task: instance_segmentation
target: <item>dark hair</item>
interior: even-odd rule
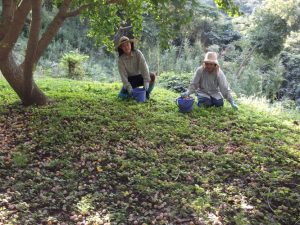
[[[123,54],[125,53],[123,51],[119,46],[117,50],[119,54],[119,57]],[[134,48],[134,43],[133,42],[129,42],[131,43],[131,51],[132,51],[136,50]]]

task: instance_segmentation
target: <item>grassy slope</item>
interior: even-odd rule
[[[174,102],[177,95],[166,90],[156,89],[150,102],[138,104],[133,101],[121,101],[116,98],[120,85],[84,82],[59,79],[39,80],[40,87],[56,102],[49,106],[38,108],[33,107],[23,108],[15,103],[17,98],[4,81],[0,80],[0,178],[0,223],[11,224],[36,224],[48,221],[71,224],[81,221],[91,224],[120,224],[175,224],[210,224],[220,221],[225,224],[296,224],[299,220],[299,168],[300,130],[298,122],[281,115],[273,116],[266,113],[256,111],[249,106],[241,105],[239,111],[235,112],[227,104],[223,109],[215,108],[203,109],[195,108],[191,114],[180,114]]]

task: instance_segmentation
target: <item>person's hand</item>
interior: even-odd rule
[[[130,85],[127,87],[127,91],[130,96],[132,93],[132,86]]]
[[[189,96],[189,92],[187,91],[182,93],[181,92],[181,97],[184,98]]]
[[[234,110],[238,110],[238,105],[233,101],[230,103],[232,107]]]
[[[149,88],[149,82],[145,82],[147,83],[144,83],[144,89],[147,91]]]

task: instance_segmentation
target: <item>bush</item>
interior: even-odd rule
[[[84,69],[83,64],[89,57],[89,56],[82,54],[77,51],[71,51],[65,54],[64,54],[60,62],[61,67],[66,71],[66,74],[69,78],[78,79],[82,78],[85,74],[85,70]]]
[[[159,83],[162,87],[167,88],[173,90],[177,92],[184,92],[188,88],[190,81],[192,78],[192,74],[190,73],[182,73],[168,72],[164,72],[166,73],[162,73],[159,77]]]

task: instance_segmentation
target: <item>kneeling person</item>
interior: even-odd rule
[[[215,106],[219,107],[224,105],[223,97],[228,100],[232,107],[237,110],[238,108],[237,104],[234,101],[233,97],[232,97],[230,88],[228,83],[226,77],[223,72],[220,68],[217,58],[217,53],[213,52],[207,52],[202,66],[198,67],[195,72],[193,78],[187,91],[182,94],[182,97],[186,97],[196,92],[198,99],[198,106]]]
[[[144,56],[140,50],[134,48],[134,41],[125,36],[120,38],[117,49],[119,54],[118,63],[119,74],[120,74],[123,86],[119,94],[120,99],[125,99],[131,96],[133,88],[140,87],[138,86],[143,86],[146,91],[146,96],[148,100],[152,91],[154,87],[155,79],[155,74],[150,72]]]

